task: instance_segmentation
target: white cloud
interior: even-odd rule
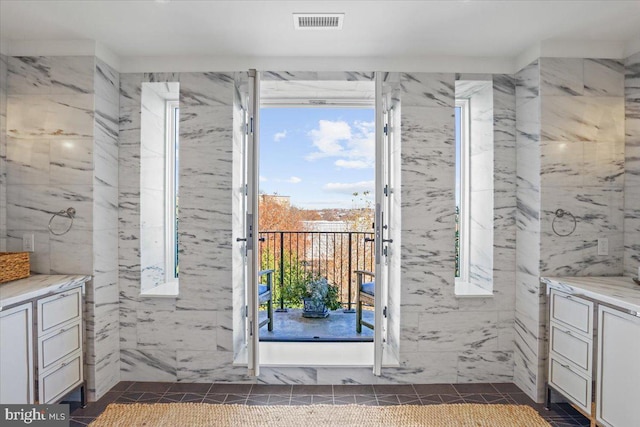
[[[278,142],[285,138],[287,135],[287,130],[283,130],[285,131],[275,133],[273,139],[276,142]]]
[[[268,179],[265,177],[261,175],[259,177],[259,181],[262,182],[266,182]]]
[[[374,186],[375,184],[373,180],[371,181],[363,181],[352,183],[328,183],[323,186],[323,189],[328,192],[340,193],[345,194],[352,194],[355,192],[361,192],[368,191],[373,192]]]
[[[329,157],[336,157],[340,158],[335,162],[336,166],[346,168],[366,168],[373,167],[375,158],[375,123],[358,121],[350,124],[344,121],[333,121],[320,120],[317,128],[309,132],[315,151],[306,156],[306,160],[312,160]]]
[[[373,164],[362,160],[350,160],[340,159],[335,161],[335,166],[347,169],[364,169],[373,167]]]
[[[334,121],[320,120],[318,129],[312,129],[309,133],[314,145],[318,151],[310,153],[307,157],[308,160],[314,160],[319,158],[343,155],[344,148],[341,141],[348,141],[351,137],[351,128],[348,123],[341,121]]]
[[[297,184],[301,182],[303,180],[300,178],[295,176],[291,176],[290,178],[284,181],[292,184]]]

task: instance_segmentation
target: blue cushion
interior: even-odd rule
[[[268,291],[268,289],[266,285],[263,285],[259,284],[258,287],[258,294],[260,295]]]
[[[361,291],[372,296],[376,295],[375,294],[375,282],[365,282],[367,283],[362,283],[361,287]]]

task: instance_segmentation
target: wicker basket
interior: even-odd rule
[[[0,252],[0,283],[4,283],[10,281],[19,279],[29,277],[30,273],[30,267],[29,252]]]

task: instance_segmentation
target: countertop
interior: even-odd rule
[[[35,298],[44,296],[76,287],[90,280],[92,276],[80,275],[53,275],[35,274],[30,277],[1,284],[0,285],[0,312],[5,307]]]
[[[633,281],[631,277],[542,277],[540,281],[551,287],[572,294],[579,296],[583,296],[634,312],[640,313],[640,285],[636,285]]]

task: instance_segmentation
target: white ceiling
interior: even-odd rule
[[[621,50],[640,37],[640,1],[405,1],[401,0],[389,1],[190,1],[186,0],[158,1],[32,1],[0,0],[0,39],[5,46],[27,41],[48,41],[89,40],[98,42],[122,59],[142,57],[189,56],[262,58],[269,57],[395,58],[421,57],[514,58],[534,46],[555,41],[609,46]],[[344,29],[339,31],[294,31],[292,16],[294,12],[345,12]]]

